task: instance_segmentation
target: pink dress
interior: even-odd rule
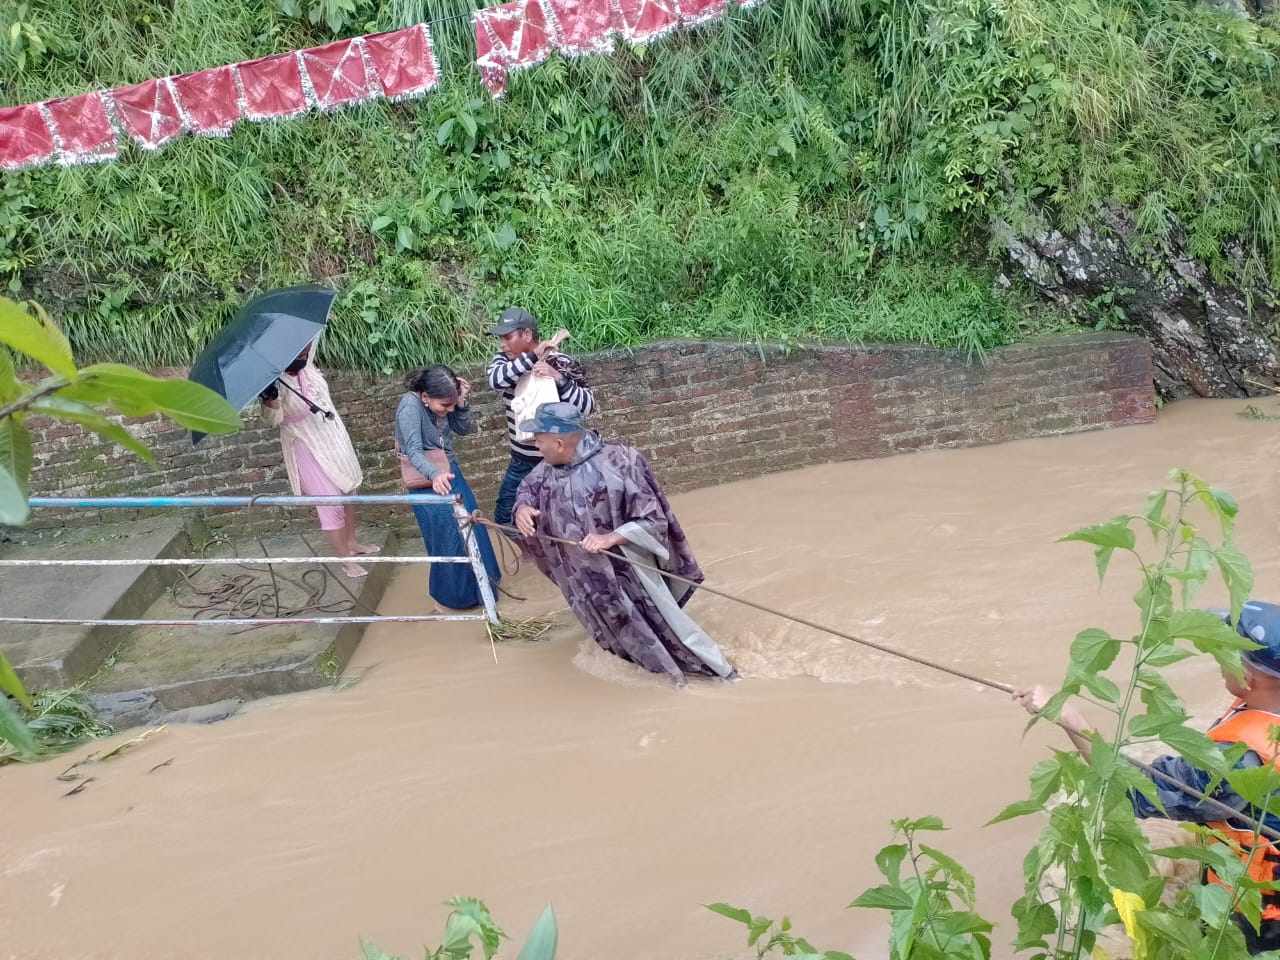
[[[268,419],[279,426],[284,463],[295,495],[316,496],[335,496],[353,492],[362,482],[362,473],[348,434],[337,412],[332,420],[311,412],[306,402],[286,389],[280,389],[276,406],[264,408]],[[310,361],[297,375],[283,374],[283,380],[322,410],[334,410],[327,383]],[[344,505],[317,507],[321,529],[326,531],[341,529],[346,521]]]

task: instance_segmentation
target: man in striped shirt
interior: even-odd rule
[[[524,308],[510,307],[503,311],[490,333],[501,340],[501,349],[491,360],[487,369],[488,384],[503,398],[511,458],[498,495],[494,518],[498,524],[512,524],[515,499],[521,482],[543,459],[532,441],[518,440],[512,404],[518,383],[526,375],[551,378],[555,381],[560,400],[571,404],[586,416],[594,410],[594,397],[580,364],[557,349],[561,336],[545,341],[539,340],[538,320]]]

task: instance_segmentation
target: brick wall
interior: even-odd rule
[[[916,346],[764,348],[721,342],[665,342],[632,351],[612,351],[583,357],[600,409],[594,423],[605,435],[625,439],[644,450],[668,490],[675,491],[817,463],[885,456],[928,448],[958,447],[1152,421],[1155,413],[1150,350],[1142,338],[1110,334],[1091,334],[1001,348],[979,365],[952,353]],[[31,490],[38,495],[212,494],[289,492],[274,430],[250,417],[241,433],[228,439],[209,438],[193,450],[188,434],[156,419],[133,424],[133,429],[156,453],[155,469],[72,426],[34,423],[36,458]],[[394,490],[398,474],[391,451],[391,420],[402,389],[400,377],[329,372],[332,394],[353,438],[366,473],[365,492]],[[507,459],[502,412],[478,369],[458,371],[475,383],[479,433],[458,442],[459,458],[487,513]],[[37,527],[104,520],[82,511],[68,517],[42,511],[33,518]]]

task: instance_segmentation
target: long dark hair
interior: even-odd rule
[[[425,394],[432,399],[449,400],[456,398],[459,392],[457,378],[452,369],[443,363],[413,371],[406,379],[406,387],[414,393]]]

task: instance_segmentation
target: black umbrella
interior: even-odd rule
[[[316,286],[301,286],[267,292],[248,303],[193,362],[188,379],[202,384],[223,396],[239,412],[278,378],[286,368],[325,328],[335,294],[333,290]],[[312,412],[332,417],[332,413],[311,405]],[[193,432],[193,443],[199,443],[205,434]],[[282,380],[280,385],[296,393]]]

